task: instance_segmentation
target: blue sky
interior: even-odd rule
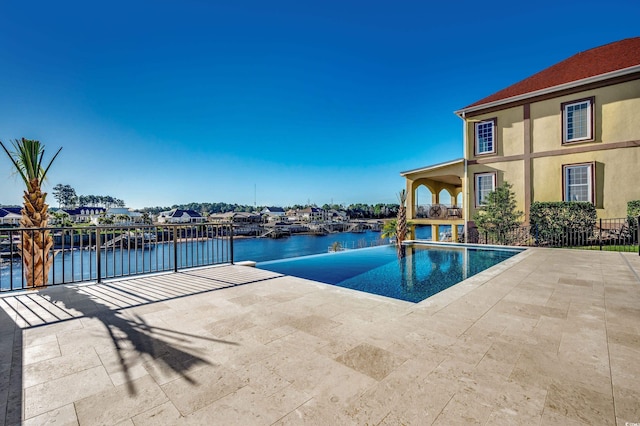
[[[461,157],[462,122],[453,112],[580,51],[639,34],[640,4],[636,1],[503,3],[499,2],[357,1],[120,1],[105,2],[29,2],[7,1],[0,3],[0,141],[24,137],[42,141],[50,156],[60,146],[64,147],[49,175],[46,191],[58,183],[69,184],[80,194],[110,195],[124,200],[132,208],[193,202],[229,202],[264,205],[396,202],[396,193],[405,186],[399,172]],[[21,204],[22,182],[12,173],[8,159],[0,155],[0,204]]]

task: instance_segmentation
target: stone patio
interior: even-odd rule
[[[523,424],[602,425],[640,423],[640,259],[637,254],[544,249],[531,249],[420,303],[414,304],[290,277],[245,266],[223,266],[95,284],[56,287],[37,292],[16,293],[0,297],[0,422],[8,424],[107,425],[188,424],[288,425]]]

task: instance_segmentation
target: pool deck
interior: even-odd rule
[[[57,425],[92,424],[144,425],[153,424],[290,425],[504,424],[621,425],[640,422],[640,263],[638,254],[549,249],[531,249],[417,304],[362,293],[243,266],[222,266],[95,284],[53,287],[46,290],[5,295],[0,298],[0,423],[34,425],[55,421]]]

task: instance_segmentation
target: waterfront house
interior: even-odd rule
[[[531,203],[535,201],[585,201],[594,203],[599,218],[625,218],[627,201],[640,199],[640,192],[637,183],[640,179],[640,100],[640,37],[615,42],[579,53],[455,112],[463,120],[464,158],[401,173],[406,178],[408,215],[415,224],[463,224],[470,221],[475,211],[483,205],[487,194],[505,181],[511,183],[516,196],[517,208],[525,213],[524,221],[528,222]],[[416,200],[417,189],[422,185],[428,187],[433,195],[432,204],[438,204],[439,190],[444,189],[452,196],[446,214],[441,207],[422,211]]]
[[[69,220],[74,223],[85,223],[90,222],[97,223],[97,220],[100,216],[105,214],[106,209],[102,207],[82,206],[75,208],[64,208],[57,210],[65,213],[69,216]]]
[[[302,221],[311,222],[317,222],[324,221],[328,220],[328,213],[323,209],[316,207],[307,207],[298,211],[298,216]]]
[[[162,212],[158,214],[157,221],[159,223],[201,223],[206,221],[206,218],[202,217],[199,213],[193,210],[189,209],[174,209]]]
[[[327,213],[328,220],[340,222],[344,222],[349,220],[349,216],[348,215],[345,211],[339,211],[334,209],[330,209]]]
[[[110,216],[114,219],[114,223],[121,225],[126,225],[139,224],[144,222],[143,214],[139,212],[134,212],[127,208],[110,208],[105,212],[106,216]]]
[[[218,222],[232,222],[235,224],[242,224],[261,223],[261,216],[258,214],[246,212],[226,212],[224,213],[215,213],[210,215],[209,218],[211,221]]]
[[[264,217],[266,217],[266,222],[279,222],[285,219],[286,212],[283,208],[279,207],[264,207],[259,213]]]
[[[20,207],[0,207],[0,226],[19,226],[22,215]]]

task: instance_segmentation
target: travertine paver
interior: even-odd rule
[[[13,424],[185,424],[382,424],[533,424],[602,425],[640,422],[640,257],[634,253],[606,253],[571,250],[531,249],[420,303],[414,304],[240,266],[207,268],[92,285],[69,286],[2,296],[0,305],[0,423]]]

